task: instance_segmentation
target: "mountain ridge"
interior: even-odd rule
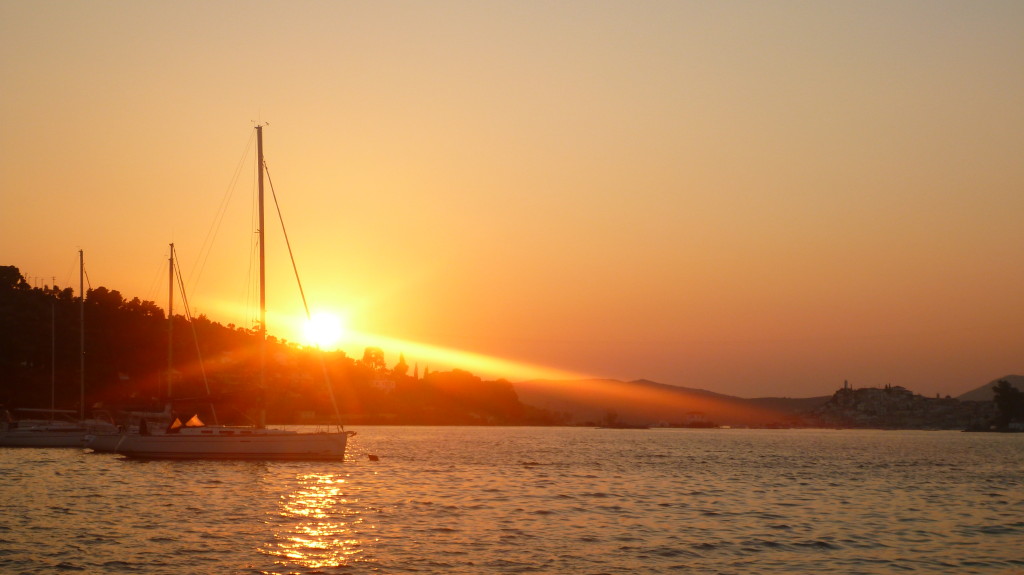
[[[991,381],[956,397],[959,401],[992,401],[994,398],[994,393],[992,389],[999,381],[1006,380],[1014,387],[1019,390],[1024,391],[1024,376],[1020,375],[1007,375]]]
[[[779,397],[741,398],[710,391],[640,379],[627,382],[609,379],[550,380],[536,379],[512,384],[522,402],[560,414],[566,422],[576,424],[621,423],[637,425],[738,425],[761,426],[785,425],[801,413],[825,403],[831,396],[792,399]]]
[[[566,424],[680,425],[687,426],[722,425],[745,426],[770,426],[801,425],[807,416],[830,401],[834,395],[796,398],[772,396],[744,398],[701,389],[640,379],[628,381],[596,379],[557,380],[537,379],[512,384],[522,402],[557,413]],[[1011,375],[999,378],[958,396],[959,401],[992,401],[992,388],[999,380],[1008,380],[1019,389],[1024,389],[1024,376]]]

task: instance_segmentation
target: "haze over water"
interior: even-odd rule
[[[140,462],[70,450],[0,450],[0,570],[6,573],[62,572],[175,574],[182,573],[756,573],[927,573],[1004,574],[1024,569],[1019,543],[1024,533],[1024,436],[946,432],[791,430],[600,430],[580,428],[509,428],[366,427],[354,438],[345,464],[229,462]]]

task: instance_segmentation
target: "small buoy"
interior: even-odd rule
[[[372,454],[367,454],[370,461],[378,461],[379,459],[380,458],[376,455]]]

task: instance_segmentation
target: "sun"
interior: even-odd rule
[[[303,331],[304,339],[308,345],[313,345],[323,348],[329,348],[340,342],[345,331],[342,320],[338,315],[328,312],[317,312],[310,317],[305,323]]]

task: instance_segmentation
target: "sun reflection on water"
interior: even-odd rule
[[[300,474],[295,477],[296,487],[281,496],[277,510],[269,522],[273,529],[273,540],[259,551],[276,558],[277,565],[290,569],[297,567],[315,569],[347,566],[357,561],[362,553],[361,541],[357,536],[356,526],[362,522],[359,512],[344,495],[345,479],[333,474]]]

